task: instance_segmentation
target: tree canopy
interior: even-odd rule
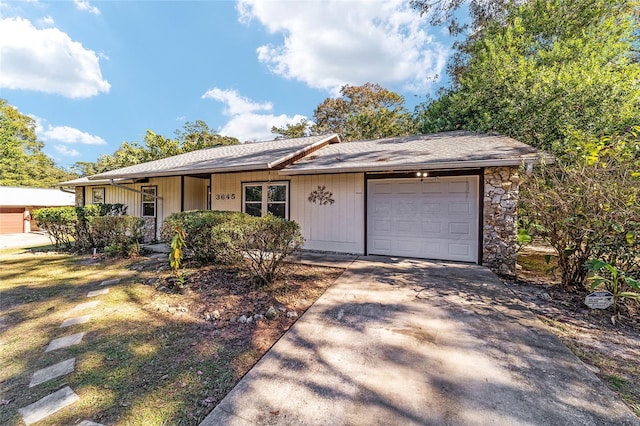
[[[464,67],[457,67],[460,73],[453,76],[453,87],[441,93],[439,99],[426,103],[418,116],[418,128],[425,133],[456,129],[463,129],[482,132],[497,131],[538,147],[549,149],[556,145],[561,151],[566,136],[574,130],[596,135],[614,134],[640,121],[640,67],[637,56],[639,26],[631,2],[627,0],[532,0],[505,6],[506,16],[502,19],[488,22],[478,39],[469,39],[464,48],[468,54]]]
[[[142,144],[135,142],[123,142],[119,148],[112,154],[102,154],[95,163],[87,162],[78,162],[74,165],[73,169],[83,176],[103,172],[172,156],[210,147],[238,144],[238,139],[231,137],[219,135],[202,120],[197,120],[193,122],[186,122],[182,129],[175,130],[176,138],[170,138],[157,134],[151,130],[147,130]]]
[[[32,118],[21,113],[4,99],[0,99],[0,185],[11,186],[40,187],[50,187],[61,181],[75,177],[74,175],[56,166],[55,162],[42,151],[44,144],[38,140],[35,131],[35,122]]]
[[[311,134],[311,123],[309,123],[308,119],[304,118],[297,123],[289,124],[280,127],[272,126],[271,133],[277,135],[275,139],[283,139],[296,138],[308,136]]]
[[[314,111],[315,124],[312,128],[312,134],[320,134],[332,132],[340,134],[345,141],[361,140],[397,136],[402,136],[414,133],[414,123],[412,115],[404,106],[405,99],[400,95],[384,88],[377,84],[367,83],[361,86],[355,86],[345,85],[340,89],[341,97],[325,99]]]

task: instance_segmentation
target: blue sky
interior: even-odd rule
[[[169,137],[187,121],[202,119],[221,134],[237,137],[242,141],[273,139],[269,128],[299,121],[303,117],[311,118],[314,108],[328,96],[335,96],[343,84],[378,83],[405,96],[410,109],[442,85],[451,42],[442,29],[432,27],[404,1],[261,1],[251,0],[229,1],[0,1],[0,95],[21,112],[36,118],[38,136],[45,144],[45,152],[65,167],[77,161],[94,161],[103,153],[111,154],[124,141],[142,141],[147,129]]]

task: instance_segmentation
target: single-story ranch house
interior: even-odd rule
[[[532,147],[505,136],[457,131],[444,133],[342,143],[338,134],[333,134],[209,148],[65,182],[59,185],[75,187],[77,205],[97,203],[122,203],[127,205],[129,214],[144,218],[148,240],[157,239],[162,221],[172,213],[198,209],[246,212],[255,215],[273,214],[299,223],[305,240],[304,249],[347,253],[413,257],[485,264],[499,273],[510,274],[515,272],[516,250],[516,205],[520,181],[519,168],[540,161],[541,153]]]

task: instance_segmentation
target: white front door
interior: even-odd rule
[[[457,261],[478,262],[478,225],[479,219],[478,194],[479,176],[462,176],[460,177],[439,177],[419,179],[372,179],[368,181],[367,224],[367,248],[369,254],[388,255]]]

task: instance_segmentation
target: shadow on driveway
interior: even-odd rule
[[[481,266],[369,257],[355,261],[339,279],[273,347],[221,402],[201,425],[342,425],[367,424],[477,425],[492,424],[571,425],[638,425],[640,421],[595,375],[534,317],[492,272]]]

